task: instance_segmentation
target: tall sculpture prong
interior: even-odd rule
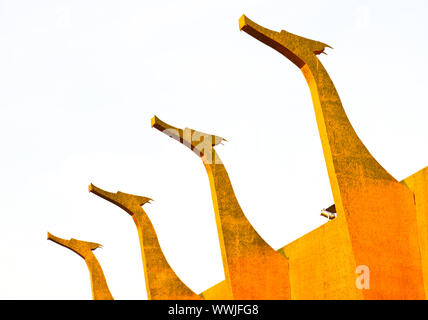
[[[244,214],[235,196],[227,171],[214,147],[225,139],[214,135],[206,134],[189,128],[179,129],[164,122],[154,115],[151,121],[151,126],[173,138],[189,148],[201,158],[206,169],[209,179],[219,238],[226,281],[225,285],[220,283],[216,289],[218,293],[234,299],[291,299],[287,259],[277,252],[265,242],[253,227]]]
[[[347,251],[352,250],[355,265],[369,265],[371,277],[377,279],[370,289],[362,292],[365,299],[418,299],[425,298],[421,256],[418,243],[416,209],[412,192],[401,184],[384,169],[370,153],[355,132],[342,106],[339,96],[333,83],[317,55],[325,50],[326,44],[299,36],[283,30],[278,32],[261,27],[243,15],[239,21],[240,29],[282,54],[301,70],[310,89],[320,136],[337,213],[337,218],[328,223],[338,226],[350,235],[342,234],[345,242],[350,241]],[[347,286],[354,285],[348,282]]]

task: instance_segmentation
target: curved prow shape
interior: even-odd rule
[[[119,191],[115,193],[108,192],[97,187],[91,183],[88,188],[88,191],[95,194],[100,197],[118,206],[128,213],[129,215],[133,216],[135,212],[139,212],[144,204],[149,203],[154,200],[149,198],[125,193]]]
[[[102,246],[100,244],[92,242],[88,242],[75,239],[66,240],[55,236],[48,232],[47,235],[47,239],[52,241],[58,244],[71,250],[76,253],[84,259],[86,263],[89,270],[91,282],[92,294],[94,300],[114,300],[109,290],[104,274],[100,265],[97,259],[92,251]]]
[[[332,48],[332,47],[324,43],[298,36],[283,30],[280,32],[270,30],[259,25],[252,21],[244,15],[239,20],[239,28],[265,44],[271,47],[282,54],[295,64],[297,67],[301,68],[307,63],[305,62],[314,55],[324,53],[325,48]]]
[[[120,192],[114,193],[108,192],[90,184],[89,191],[118,206],[131,215],[138,230],[140,245],[143,263],[148,300],[188,300],[186,299],[198,300],[202,298],[186,286],[176,274],[167,261],[162,251],[154,228],[145,211],[143,210],[142,205],[151,201],[150,198]]]
[[[281,53],[298,67],[302,72],[310,89],[323,150],[337,213],[336,224],[348,229],[356,264],[369,266],[372,280],[370,290],[363,291],[365,298],[372,299],[418,299],[424,297],[422,282],[421,257],[418,246],[415,205],[412,193],[389,174],[368,151],[355,132],[346,115],[335,87],[332,81],[317,56],[328,46],[323,43],[305,38],[285,31],[277,32],[261,27],[243,15],[239,21],[240,29]]]
[[[253,227],[244,214],[236,198],[226,168],[213,147],[225,139],[212,135],[206,134],[187,128],[183,130],[167,124],[155,116],[152,120],[152,126],[183,144],[193,151],[202,159],[208,175],[216,219],[217,228],[221,250],[226,282],[226,285],[222,285],[217,289],[228,296],[219,299],[231,298],[236,299],[290,299],[290,289],[288,269],[288,261],[265,242]]]
[[[303,73],[308,83],[311,92],[324,153],[331,181],[338,175],[353,175],[354,183],[364,184],[363,180],[358,182],[358,177],[365,178],[380,179],[396,181],[372,156],[356,134],[343,108],[338,94],[329,76],[317,56],[324,51],[326,47],[331,48],[327,44],[302,37],[285,31],[277,32],[262,27],[243,15],[239,21],[240,30],[244,31],[282,54],[297,66]],[[334,180],[330,182],[337,185]]]

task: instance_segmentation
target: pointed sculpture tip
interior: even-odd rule
[[[52,238],[52,234],[48,232],[47,233],[47,240],[51,240]]]
[[[88,191],[90,192],[93,192],[95,186],[91,183],[90,184],[88,187]]]
[[[99,248],[102,249],[103,247],[104,246],[98,243],[93,242],[89,242],[88,244],[91,251],[93,251]]]
[[[327,48],[333,49],[334,48],[324,43],[320,42],[319,43],[324,47],[320,50],[316,51],[314,51],[314,54],[318,55],[322,54],[327,55],[327,53],[325,51],[326,47]]]
[[[135,196],[140,200],[139,202],[140,206],[142,206],[147,203],[150,204],[155,200],[152,199],[147,197],[139,196]]]

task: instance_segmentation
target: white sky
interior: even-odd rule
[[[375,157],[392,175],[401,180],[428,165],[426,89],[428,85],[427,1],[218,1],[120,1],[0,0],[0,299],[91,299],[89,274],[83,259],[70,251],[45,239],[47,230],[60,237],[99,242],[105,246],[95,252],[102,266],[112,293],[116,299],[147,299],[137,232],[130,216],[119,208],[87,191],[90,182],[108,191],[122,191],[152,198],[156,201],[145,208],[155,227],[166,257],[176,272],[187,285],[198,293],[221,281],[224,277],[208,181],[201,160],[183,146],[149,126],[152,115],[179,127],[187,127],[224,137],[230,141],[216,148],[227,168],[240,204],[250,221],[275,250],[326,222],[319,214],[321,209],[333,203],[309,91],[302,74],[291,62],[238,28],[238,19],[244,13],[255,22],[277,31],[283,29],[334,46],[321,59],[337,88],[348,116],[357,133]]]

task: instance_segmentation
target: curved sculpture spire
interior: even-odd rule
[[[389,174],[373,157],[358,137],[351,125],[342,106],[339,96],[328,74],[317,57],[328,45],[292,34],[283,30],[278,32],[261,27],[243,15],[239,21],[239,28],[282,54],[297,66],[302,72],[310,89],[323,150],[338,216],[335,220],[339,219],[348,230],[356,265],[366,265],[370,268],[371,288],[363,292],[366,299],[413,299],[424,298],[424,291],[422,283],[421,258],[418,244],[415,205],[412,193]]]
[[[154,228],[142,206],[152,200],[148,198],[121,192],[113,193],[105,191],[91,184],[89,184],[89,191],[110,202],[118,206],[132,216],[138,232],[143,263],[148,300],[198,300],[202,298],[196,294],[183,283],[176,274],[167,261],[162,251]]]
[[[233,299],[290,299],[290,290],[288,268],[288,261],[265,242],[256,231],[245,216],[235,196],[228,174],[217,153],[213,147],[226,139],[220,137],[203,133],[189,128],[179,129],[165,123],[155,116],[151,122],[152,126],[188,147],[202,159],[209,179],[219,238],[226,281],[226,286],[219,284],[224,293],[230,292]]]
[[[283,55],[296,65],[302,72],[306,79],[310,89],[314,106],[323,149],[331,179],[336,175],[344,175],[353,176],[354,183],[361,183],[364,178],[380,179],[392,181],[396,181],[376,160],[368,151],[355,132],[343,108],[338,94],[333,83],[317,56],[327,48],[332,48],[324,43],[301,37],[285,31],[277,32],[261,27],[243,15],[239,21],[240,29],[274,49]]]
[[[90,276],[93,299],[96,300],[114,300],[110,292],[102,269],[97,259],[92,251],[102,246],[100,244],[92,242],[88,242],[75,239],[66,240],[55,236],[48,232],[47,235],[47,239],[52,241],[71,250],[76,253],[84,259],[86,263],[89,270]]]

